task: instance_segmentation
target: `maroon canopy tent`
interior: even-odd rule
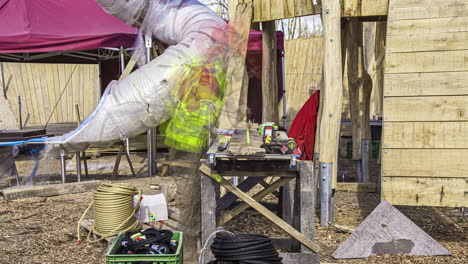
[[[137,35],[137,29],[108,14],[97,4],[96,0],[0,0],[0,61],[24,61],[72,63],[100,63],[102,87],[106,87],[111,80],[117,78],[120,73],[120,66],[116,67],[120,47],[129,48],[133,46]],[[262,32],[251,30],[249,39],[246,63],[251,76],[249,83],[249,106],[253,113],[251,118],[256,121],[261,120],[261,95],[262,43]],[[278,82],[282,83],[281,63],[280,59],[283,48],[283,32],[277,32],[278,64]]]
[[[0,53],[22,53],[63,51],[96,49],[106,47],[131,47],[135,39],[136,29],[129,26],[120,20],[108,14],[93,0],[0,0]]]
[[[0,53],[24,53],[87,50],[109,47],[131,47],[135,40],[137,29],[131,27],[120,20],[108,14],[99,6],[95,0],[0,0]],[[252,30],[250,38],[248,50],[262,50],[261,32]],[[278,48],[283,49],[283,35],[278,33]]]

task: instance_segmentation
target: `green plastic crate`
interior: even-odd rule
[[[113,242],[111,246],[108,250],[106,254],[106,264],[133,264],[137,262],[143,262],[146,264],[183,264],[183,232],[174,232],[173,235],[172,240],[176,240],[178,243],[178,247],[175,254],[158,255],[148,254],[131,254],[133,255],[114,254],[119,250],[124,234],[120,234]]]

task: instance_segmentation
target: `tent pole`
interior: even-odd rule
[[[4,98],[7,99],[7,93],[5,80],[4,73],[4,67],[3,62],[0,62],[0,69],[1,73],[2,81],[3,88]]]
[[[157,132],[156,127],[153,127],[147,130],[147,160],[148,172],[148,176],[155,176],[157,173],[157,166],[155,161],[156,159],[156,134]],[[151,53],[152,41],[152,37],[147,35],[145,38],[146,49],[147,55],[146,53],[147,62],[148,64],[151,60]]]
[[[286,102],[287,104],[286,97],[286,82],[285,77],[286,79],[285,66],[285,50],[281,51],[281,55],[282,73],[282,80],[283,98],[283,118],[282,116],[283,121],[283,125],[286,132],[288,131],[287,122],[287,107]]]

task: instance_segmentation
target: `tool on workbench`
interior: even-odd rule
[[[275,133],[275,131],[278,131],[279,129],[279,127],[273,122],[266,122],[260,125],[259,124],[258,130],[259,134],[263,136],[268,135],[272,136],[273,137]]]
[[[284,154],[282,155],[291,154],[299,154],[299,150],[295,141],[293,138],[284,139],[284,140],[277,139],[273,139],[269,137],[268,136],[265,140],[265,142],[259,147],[265,148],[267,154]]]
[[[224,134],[226,135],[221,135],[219,136],[219,140],[218,151],[222,151],[226,150],[229,146],[230,140],[231,142],[232,134]]]

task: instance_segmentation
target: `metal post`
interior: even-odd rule
[[[320,212],[321,210],[320,217],[320,222],[321,226],[327,226],[330,219],[330,206],[332,190],[331,189],[332,163],[320,163],[320,197],[321,205]]]
[[[0,62],[0,68],[2,80],[2,83],[4,96],[5,100],[7,97],[7,93],[5,80],[4,73],[4,67],[3,62]]]
[[[334,221],[334,210],[335,194],[335,190],[333,189],[331,189],[330,201],[329,206],[329,217],[328,221],[331,223],[335,222]]]
[[[21,100],[21,96],[18,96],[18,102],[19,118],[19,125],[20,131],[23,127],[22,120],[22,109]]]
[[[285,61],[284,57],[285,53],[286,52],[282,51],[281,54],[282,73],[283,77],[282,80],[283,98],[283,122],[284,128],[287,132],[288,131],[287,126],[287,115],[286,96],[286,85],[285,80],[286,76],[285,71]]]
[[[369,182],[369,140],[362,140],[361,144],[362,162],[361,161],[362,169],[362,182],[367,183]]]
[[[121,70],[121,74],[123,73],[125,69],[125,65],[124,52],[123,53],[124,49],[121,45],[120,50],[120,60]]]
[[[238,176],[233,176],[233,185],[238,186],[239,183]]]
[[[150,128],[147,132],[147,160],[148,172],[148,176],[155,176],[157,173],[157,166],[155,161],[156,159],[156,135],[157,131],[156,128]],[[145,45],[147,49],[147,57],[147,62],[148,64],[151,60],[151,54],[152,40],[151,36],[145,36]]]
[[[364,182],[363,181],[362,164],[362,160],[356,160],[356,169],[357,181],[360,183]]]
[[[126,147],[126,152],[129,157],[130,155],[130,147],[129,138],[127,137],[124,139]]]
[[[65,158],[65,152],[66,151],[62,150],[61,149],[60,154],[61,169],[62,183],[65,183],[66,179],[65,180],[66,175],[66,171]]]
[[[77,177],[77,181],[80,182],[81,182],[81,157],[80,152],[76,152],[76,163]]]

